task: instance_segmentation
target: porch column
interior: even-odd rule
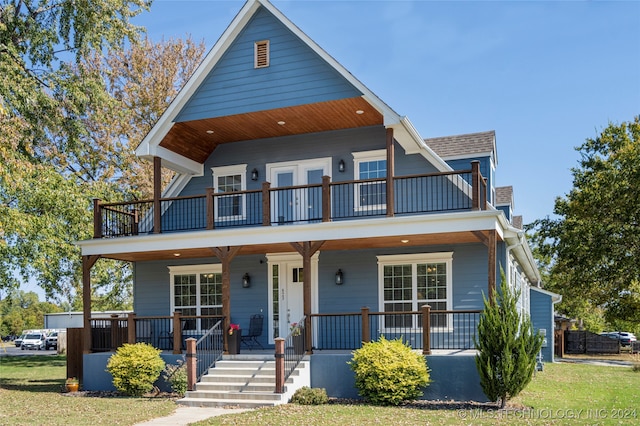
[[[497,239],[497,230],[489,230],[488,233],[487,243],[488,251],[488,290],[489,300],[491,300],[496,288],[496,261],[497,257],[496,253]]]
[[[91,322],[90,324],[92,306],[91,301],[91,278],[90,273],[91,269],[100,257],[99,255],[82,256],[82,269],[83,291],[83,340],[84,344],[83,353],[90,353],[92,344],[91,339]]]
[[[386,156],[387,166],[386,189],[386,200],[387,216],[394,216],[395,211],[394,185],[394,179],[395,173],[394,160],[395,156],[394,145],[393,128],[386,128]]]
[[[302,243],[290,242],[291,246],[303,257],[303,268],[304,272],[303,287],[303,309],[305,317],[305,349],[307,353],[311,353],[311,348],[312,344],[311,337],[311,272],[311,257],[318,251],[325,241],[316,241],[314,242],[306,241]]]
[[[241,248],[241,246],[232,247],[226,246],[228,247],[215,247],[211,248],[216,257],[221,261],[222,267],[222,315],[224,316],[223,323],[223,350],[226,355],[228,352],[228,347],[227,343],[228,335],[227,331],[230,323],[230,315],[231,311],[230,306],[230,265],[231,261],[237,254]]]
[[[153,157],[153,194],[154,216],[154,233],[161,233],[161,203],[160,201],[162,188],[161,181],[162,176],[161,163],[161,158],[156,156],[157,157]]]

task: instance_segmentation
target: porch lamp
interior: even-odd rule
[[[344,282],[343,272],[339,268],[335,275],[335,284],[338,285],[342,285]]]
[[[250,286],[250,277],[248,273],[245,273],[242,278],[242,287],[245,288],[249,288]]]
[[[251,178],[253,181],[257,181],[259,176],[258,171],[256,168],[254,168],[251,173]]]
[[[345,163],[343,159],[341,159],[338,164],[338,171],[342,173],[343,172],[345,172]]]

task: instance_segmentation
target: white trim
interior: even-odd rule
[[[235,176],[239,175],[241,179],[241,191],[246,191],[247,169],[247,164],[237,164],[239,165],[220,166],[211,168],[214,193],[217,194],[223,194],[222,192],[218,192],[218,177]],[[227,221],[231,221],[244,220],[246,217],[246,194],[236,194],[232,192],[228,192],[228,198],[235,197],[240,197],[241,203],[241,215],[219,215],[219,201],[221,196],[215,196],[214,199],[214,220]],[[223,198],[227,198],[227,196],[222,196]]]
[[[360,180],[360,164],[369,162],[387,160],[386,149],[377,150],[353,152],[353,161],[354,179]],[[386,185],[385,181],[381,181],[379,182],[370,182],[355,184],[354,187],[354,211],[381,210],[386,211],[386,203],[384,204],[361,205],[361,186],[380,185]],[[386,166],[385,179],[388,172],[389,166],[388,163]]]
[[[174,277],[177,275],[190,275],[192,274],[196,276],[196,305],[194,306],[196,310],[196,315],[200,315],[202,307],[201,303],[200,284],[201,286],[199,274],[207,273],[222,274],[222,264],[218,263],[216,264],[202,264],[188,265],[168,266],[169,272],[170,302],[170,312],[175,312],[175,286]],[[204,307],[206,308],[212,307],[208,305]]]
[[[377,256],[378,262],[378,289],[379,311],[385,312],[384,285],[384,267],[394,265],[411,265],[412,275],[412,300],[396,301],[399,303],[412,303],[412,311],[418,311],[418,303],[428,299],[417,299],[417,265],[427,263],[444,263],[446,266],[446,310],[451,310],[453,306],[453,273],[452,275],[453,252],[431,252],[429,253],[402,254],[396,255],[385,255]],[[437,331],[449,331],[453,330],[452,315],[447,316],[447,327],[432,327]],[[384,333],[397,332],[395,328],[387,328],[383,326]],[[415,331],[420,330],[418,324],[413,323],[411,329]],[[440,298],[435,300],[442,301]],[[395,301],[387,301],[390,303]]]

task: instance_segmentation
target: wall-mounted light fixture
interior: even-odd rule
[[[341,159],[338,164],[338,171],[342,173],[343,172],[345,172],[346,167],[345,163],[343,159]]]
[[[344,282],[344,278],[343,273],[340,268],[338,270],[335,275],[335,284],[338,285],[342,285]]]
[[[245,273],[242,278],[242,287],[245,288],[249,288],[250,286],[250,277],[248,273]]]
[[[257,181],[259,176],[258,171],[256,168],[254,168],[251,173],[251,178],[253,181]]]

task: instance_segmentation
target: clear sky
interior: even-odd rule
[[[571,168],[577,165],[579,154],[574,149],[612,122],[629,121],[640,112],[640,1],[619,2],[411,1],[296,1],[273,0],[272,4],[398,113],[408,116],[423,138],[491,130],[496,130],[498,161],[496,176],[498,186],[513,185],[515,196],[515,213],[523,215],[525,224],[552,214],[555,197],[568,193],[572,186]],[[149,36],[155,41],[189,35],[211,48],[241,8],[245,1],[195,1],[155,0],[150,11],[133,21],[147,28]]]

